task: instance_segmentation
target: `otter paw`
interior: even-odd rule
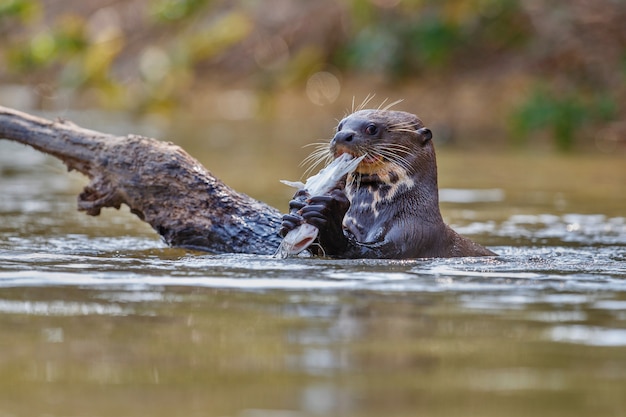
[[[296,199],[294,199],[289,202],[289,212],[290,214],[294,214],[296,213],[304,207],[306,206],[306,202]]]
[[[349,207],[350,203],[344,193],[340,190],[336,189],[331,192],[330,195],[317,196],[310,198],[307,205],[300,210],[300,212],[305,221],[321,230],[329,226],[341,225],[343,218]]]
[[[279,233],[281,237],[285,237],[291,230],[293,230],[301,224],[304,223],[303,217],[297,214],[285,214],[282,218],[281,229],[280,227]]]

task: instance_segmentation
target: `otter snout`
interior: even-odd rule
[[[357,132],[347,129],[340,131],[336,133],[331,142],[332,145],[338,145],[352,142],[356,133]]]

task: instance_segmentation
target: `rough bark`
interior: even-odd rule
[[[277,233],[282,219],[279,211],[244,194],[236,192],[218,179],[181,148],[173,144],[135,135],[117,136],[86,129],[64,120],[51,121],[0,106],[0,137],[29,145],[38,150],[56,157],[65,163],[70,171],[74,169],[90,178],[90,182],[78,198],[78,209],[96,217],[104,207],[118,208],[123,204],[129,205],[131,211],[154,228],[169,245],[218,253],[274,254],[281,242]]]

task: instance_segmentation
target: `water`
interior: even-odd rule
[[[495,258],[439,259],[393,261],[296,258],[286,260],[250,255],[213,255],[167,248],[151,229],[125,210],[107,210],[94,219],[76,211],[75,197],[85,182],[80,176],[66,173],[57,161],[14,143],[0,142],[0,416],[210,416],[255,417],[364,416],[621,416],[626,412],[626,169],[618,157],[541,157],[530,155],[468,155],[444,150],[439,156],[444,217],[460,232],[484,243],[501,255]],[[278,191],[270,196],[286,206],[291,191],[272,179]],[[188,149],[208,167],[222,155]],[[251,195],[258,191],[248,176],[234,185]],[[297,178],[296,165],[278,178]]]

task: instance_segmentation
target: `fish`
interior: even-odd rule
[[[303,189],[306,193],[300,198],[305,199],[330,193],[344,176],[356,169],[359,164],[367,155],[363,155],[356,158],[349,154],[343,153],[335,159],[318,173],[308,178],[305,183],[285,180],[280,180],[284,184],[299,189]],[[290,256],[294,256],[300,253],[309,247],[316,239],[319,231],[316,227],[307,223],[302,223],[294,229],[288,232],[282,241],[278,249],[276,256],[284,259]]]

